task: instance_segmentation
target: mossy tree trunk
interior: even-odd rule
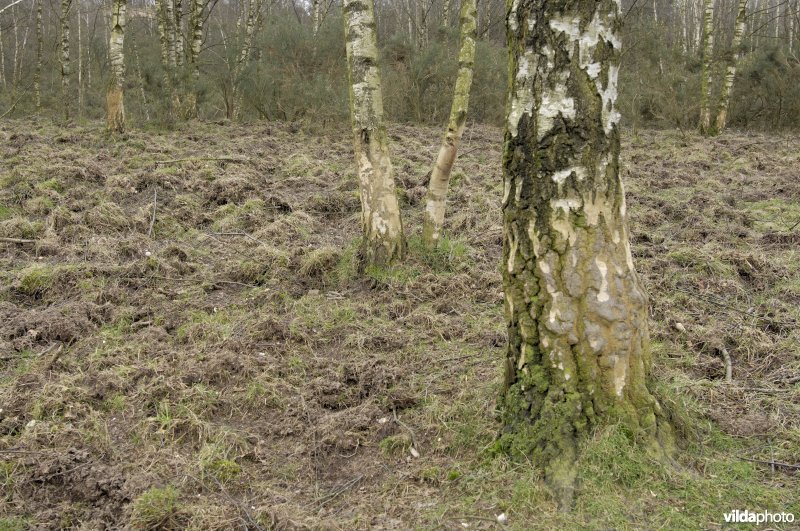
[[[713,28],[713,22],[714,0],[704,0],[703,37],[703,62],[701,76],[701,101],[700,105],[699,130],[701,134],[709,134],[711,131],[711,114],[710,103],[712,86],[711,88],[712,59],[714,43]]]
[[[508,337],[505,384],[499,403],[503,426],[498,448],[541,465],[562,506],[569,506],[573,495],[578,449],[594,427],[622,422],[660,456],[670,444],[670,429],[647,385],[650,362],[646,298],[634,269],[628,234],[624,191],[619,172],[619,114],[615,106],[620,55],[620,7],[616,0],[563,0],[544,2],[512,0],[508,20],[511,80],[503,158],[504,178],[503,219],[504,227],[503,276]]]
[[[359,176],[363,234],[363,255],[367,265],[387,265],[404,255],[405,243],[399,206],[395,193],[395,185],[386,132],[384,123],[373,0],[344,0],[343,8],[350,94],[351,116],[356,160]]]
[[[447,130],[432,171],[427,195],[423,221],[423,242],[429,246],[434,246],[438,243],[444,220],[449,183],[451,172],[465,127],[474,67],[477,11],[475,0],[462,0],[460,15],[460,37],[459,70],[455,86],[455,91]]]
[[[746,16],[747,0],[740,0],[732,39],[731,49],[729,52],[725,74],[721,84],[719,102],[716,116],[714,132],[717,133],[721,132],[726,128],[730,98],[735,77],[742,38],[746,24]]]
[[[125,73],[124,62],[124,38],[126,19],[127,0],[114,0],[112,5],[111,20],[111,29],[109,45],[110,75],[107,97],[107,129],[111,132],[123,133],[125,129],[124,90],[124,77]]]

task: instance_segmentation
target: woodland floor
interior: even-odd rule
[[[359,227],[359,204],[349,133],[343,128],[322,135],[289,124],[225,125],[194,123],[172,132],[135,130],[121,138],[106,137],[99,123],[64,128],[43,122],[4,122],[0,129],[0,237],[30,239],[36,243],[0,243],[0,529],[107,528],[177,529],[294,528],[497,528],[496,516],[505,512],[507,528],[719,528],[730,509],[791,511],[800,519],[799,470],[760,462],[800,463],[800,138],[733,133],[710,140],[670,131],[625,132],[623,156],[635,260],[651,298],[656,391],[682,439],[674,466],[652,461],[618,428],[597,432],[579,459],[579,492],[572,512],[560,514],[534,468],[491,452],[498,428],[494,413],[505,339],[500,276],[500,130],[479,126],[467,130],[449,205],[448,240],[434,253],[419,247],[421,186],[438,146],[440,129],[391,125],[390,138],[410,245],[409,260],[392,270],[353,271]],[[733,383],[725,383],[722,350],[732,358]],[[196,160],[221,155],[235,160]]]

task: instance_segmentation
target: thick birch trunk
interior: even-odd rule
[[[34,76],[34,94],[36,110],[37,114],[41,112],[41,79],[42,67],[43,45],[42,9],[42,0],[38,0],[36,9],[36,37],[37,41],[36,56],[36,66]]]
[[[715,124],[715,133],[723,132],[727,125],[727,118],[731,93],[736,73],[737,65],[742,38],[746,24],[746,14],[747,0],[740,0],[733,34],[730,54],[723,81],[721,85],[720,95]]]
[[[647,300],[634,268],[629,240],[624,191],[620,177],[618,113],[615,106],[620,55],[620,6],[616,0],[556,0],[548,2],[512,1],[508,19],[511,82],[504,147],[504,244],[502,268],[508,336],[505,384],[499,403],[503,425],[498,447],[541,466],[562,507],[570,505],[575,481],[575,462],[580,445],[596,426],[621,423],[643,440],[660,458],[671,445],[671,432],[660,407],[646,386],[650,365]]]
[[[69,48],[70,32],[70,24],[69,20],[71,0],[61,0],[61,7],[61,82],[62,102],[65,120],[69,120],[70,116],[70,89],[70,77],[71,73],[70,66],[70,52]]]
[[[462,0],[460,15],[460,34],[459,71],[455,86],[455,91],[447,130],[432,171],[426,201],[423,224],[423,242],[429,246],[434,246],[438,243],[444,220],[450,175],[465,126],[473,75],[477,26],[477,10],[475,0]]]
[[[110,132],[123,133],[125,129],[124,96],[124,33],[125,29],[127,0],[114,0],[112,7],[109,47],[109,53],[111,72],[107,96],[107,128]]]
[[[395,193],[395,183],[383,118],[383,112],[373,0],[344,0],[343,9],[350,92],[351,113],[355,152],[360,184],[360,195],[362,208],[363,254],[367,265],[383,266],[403,257],[405,250],[405,243],[399,206]]]
[[[709,134],[711,127],[711,112],[710,108],[711,88],[711,77],[713,46],[713,20],[714,0],[704,0],[703,37],[703,61],[701,77],[701,95],[699,125],[700,134]]]

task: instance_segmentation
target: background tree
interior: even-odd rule
[[[704,0],[703,39],[703,61],[701,79],[701,84],[699,129],[702,134],[708,134],[711,129],[711,110],[710,106],[711,94],[711,80],[714,42],[713,33],[714,27],[713,22],[714,4],[714,0]]]
[[[737,13],[731,47],[728,53],[727,62],[723,77],[721,81],[721,87],[715,123],[715,133],[721,132],[726,128],[728,111],[730,96],[734,82],[739,54],[739,50],[746,23],[747,0],[740,0]]]
[[[596,427],[621,422],[659,456],[670,443],[670,429],[647,385],[650,363],[647,299],[635,271],[630,249],[624,191],[619,170],[620,116],[616,108],[617,80],[620,58],[620,5],[614,0],[583,0],[572,2],[513,2],[508,19],[511,87],[503,156],[504,181],[503,214],[504,231],[503,274],[508,332],[505,385],[499,403],[504,430],[498,444],[502,449],[540,465],[562,504],[568,506],[573,494],[578,447]]]
[[[356,162],[359,176],[363,234],[363,254],[367,265],[386,265],[404,256],[405,243],[400,211],[395,192],[394,174],[389,152],[387,136],[384,123],[373,0],[344,0],[345,41],[346,45],[352,121]]]
[[[125,129],[124,90],[125,69],[124,64],[124,40],[127,0],[114,0],[112,6],[110,40],[109,48],[110,76],[107,98],[107,129],[112,132],[122,133]]]

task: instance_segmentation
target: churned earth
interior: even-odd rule
[[[681,446],[673,464],[654,462],[621,427],[601,430],[585,446],[579,464],[579,489],[573,511],[561,514],[533,467],[492,452],[499,427],[495,415],[505,337],[499,264],[501,253],[501,130],[470,125],[454,172],[445,242],[434,252],[420,246],[420,203],[441,130],[392,124],[389,133],[409,245],[408,260],[394,268],[357,271],[359,204],[350,135],[343,127],[321,132],[293,124],[190,123],[174,131],[135,130],[121,137],[107,137],[99,123],[59,127],[44,121],[5,121],[0,127],[0,529],[74,529],[513,528],[720,528],[729,510],[800,512],[800,330],[800,138],[734,132],[710,140],[674,131],[624,132],[623,158],[635,262],[651,298],[655,392],[672,418]]]

